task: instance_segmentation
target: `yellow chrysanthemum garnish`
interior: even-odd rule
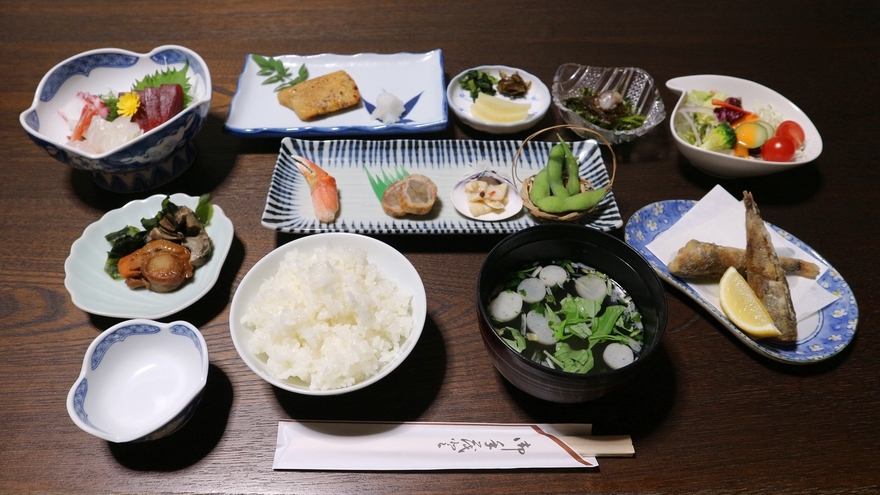
[[[131,92],[120,95],[117,105],[118,113],[121,116],[132,117],[137,111],[140,105],[140,99],[137,93]]]

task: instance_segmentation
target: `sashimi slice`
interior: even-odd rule
[[[146,110],[148,126],[147,131],[159,126],[163,122],[161,119],[161,91],[155,87],[147,87],[145,90],[145,100],[143,103]]]
[[[184,94],[181,85],[177,84],[164,84],[160,86],[160,110],[161,124],[171,119],[183,109]]]

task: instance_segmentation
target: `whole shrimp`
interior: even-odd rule
[[[295,155],[291,157],[294,162],[307,181],[310,188],[312,200],[316,218],[320,221],[326,223],[331,223],[334,221],[339,208],[338,195],[338,191],[335,178],[330,175],[314,163],[303,157]]]

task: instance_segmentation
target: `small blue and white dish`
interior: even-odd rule
[[[184,321],[164,323],[143,319],[123,321],[101,333],[91,344],[85,354],[81,373],[70,390],[67,400],[68,413],[76,425],[86,432],[108,441],[116,443],[150,441],[169,435],[186,424],[195,412],[207,380],[209,361],[206,343],[198,329]]]
[[[526,130],[535,126],[546,114],[552,101],[550,92],[545,84],[536,76],[517,68],[500,65],[484,65],[463,71],[450,80],[446,90],[449,106],[460,120],[472,128],[492,134],[510,134]],[[509,76],[517,73],[529,86],[525,96],[512,98],[498,94],[493,96],[506,100],[530,105],[527,118],[519,122],[501,123],[483,121],[473,115],[471,109],[474,101],[469,92],[463,89],[460,82],[469,72],[474,70],[488,74],[496,79],[501,78],[501,74]]]
[[[211,77],[206,63],[198,54],[182,46],[165,45],[143,54],[115,48],[104,48],[87,51],[66,59],[51,69],[38,84],[32,106],[20,114],[20,123],[31,139],[55,159],[74,168],[91,171],[98,186],[114,192],[138,192],[152,189],[171,181],[185,171],[195,159],[196,148],[192,140],[202,126],[209,112],[212,95]],[[130,90],[135,82],[158,71],[183,68],[187,63],[192,100],[183,110],[170,120],[126,143],[104,153],[90,153],[68,145],[68,137],[71,132],[67,122],[57,112],[65,107],[79,91],[96,95]]]

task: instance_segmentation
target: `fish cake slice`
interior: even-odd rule
[[[362,100],[356,83],[349,74],[341,70],[310,79],[278,92],[278,101],[283,105],[293,110],[301,120],[306,121],[346,108],[356,105]]]

